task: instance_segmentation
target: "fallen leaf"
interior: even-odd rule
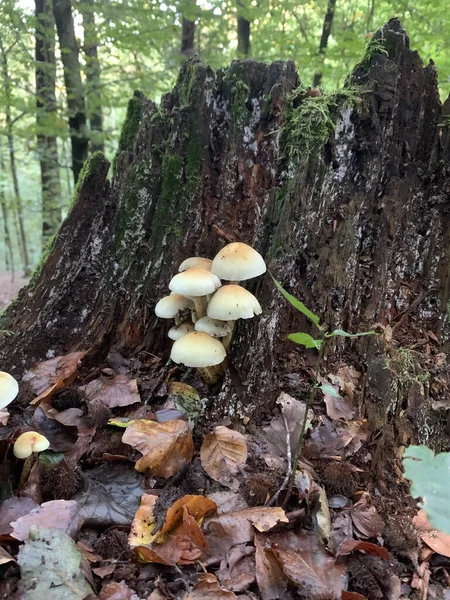
[[[350,402],[340,396],[336,397],[329,395],[331,394],[324,393],[324,400],[326,407],[327,416],[333,420],[342,420],[347,421],[352,420],[355,414],[354,410],[351,405]]]
[[[129,544],[131,548],[138,546],[147,545],[151,544],[155,538],[154,531],[156,524],[154,514],[154,507],[159,497],[151,494],[142,494],[140,506],[136,513],[131,526],[131,530],[128,539]]]
[[[214,575],[207,573],[198,582],[190,593],[186,593],[183,597],[183,600],[237,600],[237,596],[232,592],[222,588]]]
[[[378,556],[383,559],[390,560],[391,556],[388,550],[385,548],[369,542],[364,541],[352,540],[347,540],[342,543],[337,552],[337,555],[347,555],[355,551],[363,551],[369,554],[373,554]]]
[[[45,597],[49,600],[79,600],[93,593],[91,587],[86,580],[82,568],[83,556],[77,549],[73,540],[65,533],[57,529],[50,529],[43,527],[32,526],[29,537],[19,551],[18,561],[21,572],[21,600],[41,600]]]
[[[35,526],[55,531],[61,531],[72,537],[76,535],[82,523],[77,502],[72,500],[54,500],[44,503],[39,507],[35,508],[26,515],[20,517],[15,521],[10,524],[13,528],[11,536],[21,541],[25,541],[29,537],[30,529]]]
[[[247,445],[244,436],[240,433],[227,428],[223,426],[218,426],[214,428],[214,432],[205,436],[203,442],[200,452],[201,463],[203,468],[210,477],[236,492],[239,487],[239,482],[235,478],[247,460]]]
[[[50,442],[50,449],[56,452],[63,452],[73,448],[78,438],[78,431],[76,427],[68,427],[51,418],[48,418],[40,406],[38,406],[35,411],[32,418],[33,429],[45,436]]]
[[[169,401],[173,401],[175,408],[184,412],[190,420],[195,422],[199,417],[201,410],[201,399],[197,390],[190,385],[180,382],[171,381],[168,385],[169,393],[170,391]]]
[[[343,591],[342,593],[341,600],[367,600],[367,597],[360,594],[356,592]]]
[[[153,476],[168,478],[178,472],[183,466],[191,461],[194,449],[192,435],[186,422],[178,420],[173,420],[162,423],[158,423],[148,420],[136,420],[128,425],[122,437],[123,442],[130,445],[144,455],[135,465],[136,470],[143,472],[149,470]]]
[[[286,431],[285,421],[282,414],[278,415],[271,420],[269,426],[263,427],[262,439],[268,447],[271,453],[277,456],[286,457],[287,446],[286,441],[289,434],[291,449],[296,447],[299,435],[304,419],[306,407],[305,403],[295,399],[283,392],[278,396],[277,402],[285,416],[289,431]],[[311,410],[308,416],[308,423],[312,419],[313,415]]]
[[[69,384],[76,378],[80,362],[89,351],[72,352],[67,355],[53,358],[47,361],[38,363],[31,369],[24,374],[23,381],[28,381],[33,391],[39,396],[30,403],[33,405],[37,405],[43,400]]]
[[[88,403],[97,403],[109,408],[122,407],[141,402],[136,379],[131,379],[126,375],[119,374],[112,378],[101,378],[93,380],[86,385],[83,389],[85,393]]]
[[[11,525],[12,522],[17,520],[21,517],[29,514],[34,509],[40,507],[37,503],[31,499],[26,497],[12,497],[4,501],[0,506],[0,537],[8,536],[12,533],[13,529]]]
[[[283,571],[279,562],[271,550],[266,548],[264,542],[264,537],[260,534],[255,534],[256,560],[256,579],[262,600],[276,600],[283,597],[287,590],[288,580]]]
[[[115,571],[116,565],[117,564],[113,563],[112,564],[99,567],[95,568],[92,569],[93,573],[102,578],[102,579],[110,575]]]
[[[106,463],[84,473],[84,489],[77,493],[72,499],[78,503],[80,514],[84,522],[96,527],[106,527],[114,525],[120,525],[129,526],[139,506],[144,486],[144,476],[140,474],[130,465]]]
[[[413,522],[416,527],[423,542],[424,542],[435,552],[443,556],[450,558],[450,535],[442,532],[434,528],[428,520],[426,513],[422,508],[413,519]]]
[[[338,386],[341,392],[347,395],[351,400],[353,399],[354,391],[357,387],[359,385],[359,381],[361,377],[361,372],[357,371],[355,367],[346,365],[338,369],[337,374],[328,374],[328,377],[333,384]]]
[[[346,570],[346,566],[342,564],[338,565],[335,560],[325,549],[317,537],[308,533],[297,535],[287,532],[271,539],[271,535],[266,542],[271,540],[270,549],[278,560],[285,575],[298,586],[300,595],[311,600],[340,600],[343,589]]]
[[[384,530],[384,524],[375,507],[371,504],[370,495],[367,493],[363,493],[359,501],[351,507],[350,511],[354,527],[357,529],[360,536],[366,538],[375,538],[381,535]]]
[[[115,582],[109,583],[104,586],[100,592],[99,597],[98,595],[99,600],[139,600],[139,596],[136,595],[133,590],[126,585],[125,580],[120,582]]]
[[[242,495],[231,492],[225,491],[223,492],[215,492],[210,494],[209,493],[207,497],[215,503],[217,507],[217,514],[220,515],[226,513],[237,511],[243,509],[248,508],[247,503]]]
[[[317,529],[318,534],[322,542],[326,543],[330,540],[331,536],[331,517],[326,493],[323,488],[319,487],[319,496],[318,501],[319,507],[316,513]]]
[[[367,440],[368,436],[367,422],[363,420],[361,421],[352,421],[344,423],[332,420],[326,417],[324,417],[321,425],[313,429],[311,433],[311,442],[314,443],[318,450],[321,458],[335,458],[337,457],[346,458],[354,454],[361,448],[363,441]]]
[[[158,535],[162,535],[175,529],[180,525],[183,520],[184,508],[186,507],[190,516],[191,516],[198,521],[200,521],[208,514],[216,510],[216,504],[210,499],[204,496],[196,495],[186,495],[171,505],[167,511],[166,518]]]
[[[227,589],[234,592],[240,592],[245,590],[255,582],[255,548],[246,544],[239,544],[232,547],[227,555],[221,562],[217,576],[221,585]]]
[[[0,548],[0,565],[2,565],[12,561],[12,562],[16,562],[14,558],[5,550],[1,547]]]

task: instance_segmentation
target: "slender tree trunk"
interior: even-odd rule
[[[182,30],[181,53],[187,58],[192,57],[194,53],[195,35],[196,26],[195,21],[191,21],[187,19],[183,16],[182,21]]]
[[[395,481],[395,459],[398,447],[411,442],[427,443],[439,450],[448,444],[445,409],[440,413],[435,401],[448,397],[447,383],[450,328],[447,310],[450,294],[450,221],[448,207],[450,192],[450,129],[439,125],[449,107],[441,107],[434,65],[424,67],[398,20],[392,19],[375,37],[386,51],[367,58],[354,70],[350,84],[361,91],[353,104],[314,98],[291,95],[300,83],[293,63],[278,61],[270,65],[238,60],[219,76],[195,58],[184,62],[174,91],[164,98],[164,112],[137,92],[131,101],[111,184],[106,180],[109,164],[99,152],[88,163],[73,206],[39,275],[2,316],[1,326],[15,332],[13,339],[0,340],[1,367],[19,375],[36,360],[78,349],[90,349],[89,367],[102,364],[111,347],[128,356],[160,355],[166,361],[171,343],[166,337],[169,324],[154,315],[155,304],[167,291],[168,281],[184,258],[196,255],[211,257],[230,239],[238,239],[257,247],[280,282],[316,313],[327,327],[357,332],[376,326],[380,334],[351,340],[326,357],[325,373],[335,373],[343,362],[362,372],[360,394],[353,395],[358,418],[367,418],[371,463],[366,474],[377,473],[376,486]],[[287,340],[287,333],[309,330],[306,319],[287,304],[268,275],[245,284],[260,300],[264,312],[258,318],[239,321],[229,353],[229,368],[218,390],[205,391],[213,409],[236,419],[271,409],[281,390],[295,395],[309,383],[311,351],[304,351]],[[337,128],[314,132],[300,121],[304,110],[316,119],[332,120]],[[404,350],[417,367],[404,362],[398,377],[395,370]],[[427,372],[426,385],[417,375]],[[236,88],[245,96],[236,102]]]
[[[6,268],[11,271],[12,281],[14,281],[14,255],[11,236],[9,231],[8,218],[8,210],[6,202],[5,187],[5,183],[3,179],[0,183],[0,202],[3,221],[4,236],[6,249],[5,260]],[[0,145],[0,172],[4,174],[5,168],[2,147]]]
[[[53,10],[58,36],[64,70],[64,78],[66,91],[72,151],[72,165],[74,180],[76,182],[84,162],[88,154],[88,138],[86,128],[86,113],[84,91],[81,76],[77,41],[75,34],[71,0],[53,0]]]
[[[2,74],[5,97],[5,102],[4,109],[5,113],[6,133],[11,172],[15,197],[15,204],[17,212],[18,220],[20,246],[22,254],[24,273],[25,277],[29,276],[31,272],[27,243],[27,239],[25,227],[25,221],[23,204],[20,192],[16,162],[14,142],[13,125],[11,112],[12,106],[12,98],[11,81],[8,63],[8,55],[2,39],[0,37],[0,54]]]
[[[47,135],[47,131],[53,127],[57,118],[57,112],[55,88],[56,80],[55,45],[55,30],[51,0],[35,0],[36,30],[35,34],[36,40],[35,50],[36,62],[36,109],[38,153],[40,162],[42,197],[42,236],[43,246],[55,234],[61,223],[61,188],[58,156],[57,139],[55,135]]]
[[[98,56],[98,43],[93,0],[85,0],[80,6],[83,19],[84,41],[83,47],[86,61],[86,91],[87,111],[89,118],[91,132],[90,141],[90,148],[92,152],[99,151],[104,151],[103,130],[103,120],[100,87],[100,64]]]
[[[336,0],[329,0],[328,2],[327,11],[325,15],[323,27],[319,47],[319,55],[324,59],[329,38],[332,28],[335,12]],[[313,81],[313,86],[315,87],[319,86],[322,82],[322,72],[318,71],[314,76]]]
[[[251,49],[250,34],[251,30],[251,26],[250,22],[241,13],[244,7],[241,0],[237,0],[237,31],[238,43],[237,48],[238,56],[242,58],[246,58],[250,56]]]

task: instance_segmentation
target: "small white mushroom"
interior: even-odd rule
[[[211,272],[215,273],[219,278],[232,282],[237,282],[246,280],[263,274],[266,270],[266,265],[261,255],[249,245],[238,242],[234,242],[224,247],[215,257],[212,263]]]
[[[221,285],[220,279],[214,274],[206,270],[199,267],[193,267],[174,276],[169,283],[169,288],[174,292],[192,298],[194,302],[197,320],[206,315],[206,307],[207,301],[206,296],[215,292]]]
[[[224,337],[231,332],[231,328],[226,321],[222,321],[205,316],[198,320],[195,324],[195,330],[201,332],[207,333],[213,337]]]
[[[212,260],[207,258],[199,257],[190,257],[182,262],[177,271],[182,272],[194,267],[199,267],[206,270],[211,271]]]
[[[2,409],[9,405],[17,396],[19,391],[19,386],[17,380],[8,373],[0,370],[0,409]]]
[[[181,312],[189,310],[193,308],[193,301],[189,298],[177,293],[173,293],[172,295],[166,296],[159,300],[155,307],[155,312],[158,317],[168,319],[177,317]]]
[[[217,381],[219,373],[215,366],[221,364],[226,357],[226,352],[221,342],[205,333],[195,331],[177,339],[172,347],[170,358],[176,363],[191,367],[196,367],[204,379],[211,384]]]
[[[222,287],[212,296],[207,308],[207,313],[210,318],[231,321],[242,318],[246,319],[251,318],[255,315],[261,314],[262,309],[256,297],[244,288],[238,285],[229,284]]]
[[[176,340],[185,335],[194,331],[194,326],[191,322],[187,321],[178,326],[175,326],[170,329],[168,333],[168,337],[173,340]]]

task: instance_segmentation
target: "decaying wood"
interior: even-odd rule
[[[291,293],[303,299],[328,325],[352,331],[393,326],[418,297],[422,298],[394,333],[399,336],[388,343],[380,336],[336,346],[336,357],[342,356],[367,373],[364,408],[372,431],[394,426],[403,443],[414,440],[441,446],[445,436],[441,415],[430,408],[434,396],[445,392],[445,360],[439,371],[440,388],[414,381],[406,392],[398,382],[390,353],[408,345],[408,327],[413,341],[417,332],[430,330],[446,350],[448,339],[450,146],[449,127],[442,124],[449,109],[440,103],[434,64],[423,65],[397,20],[391,20],[378,35],[379,47],[354,69],[351,84],[358,87],[359,104],[339,111],[335,133],[312,155],[290,160],[281,133],[292,127],[290,95],[300,82],[292,62],[235,62],[224,72],[215,73],[195,58],[184,63],[174,92],[165,96],[159,108],[137,92],[130,105],[111,184],[107,180],[108,162],[96,154],[87,167],[74,205],[37,277],[3,315],[3,327],[16,333],[0,342],[1,367],[19,375],[34,361],[76,349],[92,348],[91,356],[101,358],[113,347],[128,355],[142,348],[156,354],[168,349],[167,324],[156,318],[153,311],[178,263],[192,254],[212,257],[224,244],[224,235],[254,245],[266,258],[273,273]],[[214,405],[237,415],[271,407],[281,389],[291,390],[286,378],[302,353],[285,339],[286,333],[309,327],[278,295],[269,276],[249,282],[249,289],[259,297],[265,313],[259,318],[239,323],[231,352],[230,367]]]

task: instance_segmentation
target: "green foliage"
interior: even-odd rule
[[[415,498],[421,497],[420,505],[424,509],[431,524],[437,529],[450,535],[450,506],[449,502],[450,492],[450,453],[441,453],[434,455],[433,451],[426,446],[410,446],[404,451],[403,464],[406,479],[411,480],[411,495]]]
[[[293,307],[303,314],[309,319],[321,330],[319,317],[311,311],[300,301],[286,291],[277,280],[275,280],[272,275],[272,278],[277,288]]]

